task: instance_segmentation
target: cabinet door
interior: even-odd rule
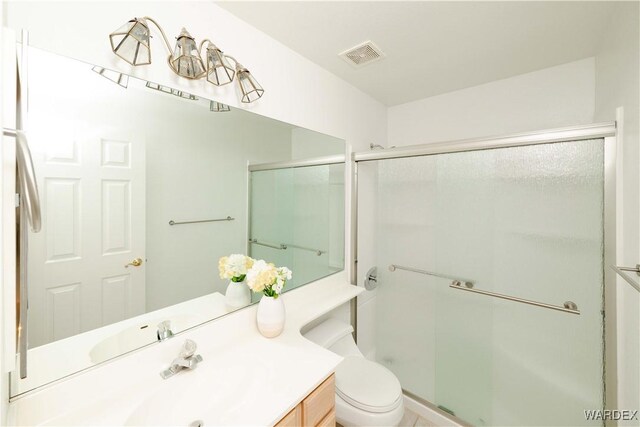
[[[282,419],[277,423],[275,427],[298,427],[302,425],[302,410],[301,405],[298,405],[293,409]]]
[[[335,408],[334,408],[326,415],[324,419],[323,418],[317,426],[318,427],[336,427],[336,415]]]
[[[335,379],[333,374],[319,386],[306,398],[302,401],[303,424],[304,426],[315,427],[319,425],[324,421],[325,417],[333,411],[335,406]],[[330,424],[322,424],[325,425],[332,425]]]

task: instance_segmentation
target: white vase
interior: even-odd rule
[[[263,296],[259,303],[257,311],[257,327],[262,335],[268,338],[276,337],[283,331],[285,322],[285,309],[282,296],[276,298],[265,296]]]
[[[251,303],[251,292],[245,281],[240,282],[236,282],[230,281],[225,293],[225,302],[228,307],[232,309],[235,309],[247,306]]]

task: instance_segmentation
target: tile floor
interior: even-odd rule
[[[403,417],[399,424],[399,427],[436,427],[436,426],[417,414],[405,408],[405,412]]]
[[[398,426],[399,427],[437,427],[435,424],[431,423],[422,417],[406,408],[405,409],[404,415]],[[342,427],[340,424],[336,423],[336,427]]]

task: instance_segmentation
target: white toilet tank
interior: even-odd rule
[[[356,356],[363,357],[354,340],[352,334],[354,330],[350,324],[338,319],[333,318],[329,318],[311,329],[304,333],[304,336],[311,341],[335,353],[344,357],[351,356]]]

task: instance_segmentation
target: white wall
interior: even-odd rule
[[[344,142],[339,139],[331,139],[324,135],[302,128],[295,128],[291,130],[292,153],[292,159],[301,159],[305,158],[329,156],[337,154],[341,154],[344,150]]]
[[[388,111],[388,144],[399,146],[506,134],[576,125],[592,122],[594,110],[595,63],[593,58],[582,60],[505,79],[392,107]]]
[[[621,2],[617,6],[607,27],[607,31],[595,60],[596,71],[595,100],[595,121],[608,121],[616,119],[616,109],[623,106],[623,116],[622,125],[619,129],[623,135],[618,141],[619,167],[618,176],[622,178],[622,210],[618,212],[618,264],[632,267],[640,262],[640,144],[639,131],[640,101],[639,90],[640,62],[639,6],[638,2]],[[617,291],[618,351],[618,409],[638,409],[640,404],[640,294],[619,278]],[[638,426],[640,422],[636,421],[627,424]]]

